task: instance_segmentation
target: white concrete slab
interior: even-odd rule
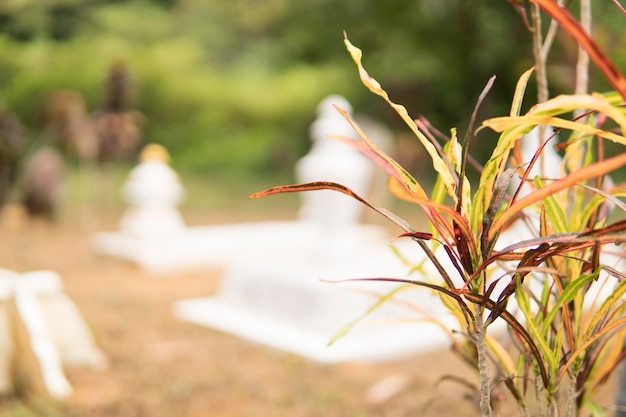
[[[235,306],[219,297],[207,297],[177,302],[174,307],[175,314],[180,318],[195,324],[208,327],[234,335],[238,337],[288,352],[322,363],[359,362],[374,362],[390,360],[444,348],[452,343],[449,337],[442,329],[431,323],[397,323],[392,326],[380,322],[379,326],[362,324],[332,345],[328,346],[334,332],[315,331],[286,321],[264,316],[255,311]],[[337,320],[335,332],[341,329],[342,323]],[[354,310],[356,318],[359,314],[358,310]]]
[[[71,366],[87,366],[101,368],[107,365],[107,359],[101,350],[96,346],[95,339],[76,306],[64,292],[61,278],[55,272],[43,270],[21,273],[0,269],[0,320],[3,324],[3,330],[0,334],[0,394],[10,395],[17,391],[22,391],[29,394],[57,399],[65,399],[71,394],[72,388],[64,373],[65,369]]]
[[[378,299],[398,286],[394,283],[365,282],[332,283],[325,280],[373,277],[406,277],[407,268],[401,265],[391,250],[381,252],[364,252],[360,261],[345,266],[290,262],[235,265],[225,271],[220,288],[214,296],[183,300],[174,305],[174,314],[182,320],[211,328],[324,363],[333,363],[349,361],[367,362],[386,361],[401,357],[443,348],[452,344],[449,334],[431,320],[435,318],[450,328],[458,328],[454,319],[442,306],[437,296],[427,289],[413,286],[407,288],[396,296],[397,302],[389,301],[354,326],[347,336],[328,346],[330,340],[375,305]]]
[[[328,236],[326,231],[313,222],[294,221],[270,222],[243,223],[209,226],[189,227],[179,232],[160,237],[140,236],[117,232],[95,234],[92,243],[95,251],[100,254],[130,261],[150,273],[162,274],[211,268],[221,268],[233,262],[261,260],[269,257],[279,259],[308,257],[330,259],[345,257],[345,253],[357,251],[363,243],[371,242],[386,243],[387,237],[379,227],[369,226],[347,227],[343,234]]]

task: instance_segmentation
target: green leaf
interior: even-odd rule
[[[597,93],[593,93],[588,95],[560,95],[547,101],[534,105],[529,111],[526,116],[520,117],[499,117],[486,120],[483,123],[483,127],[489,127],[500,133],[511,127],[531,124],[535,125],[542,124],[547,124],[556,127],[557,126],[547,122],[541,117],[548,117],[566,114],[578,109],[582,109],[603,114],[612,119],[619,125],[622,130],[622,137],[614,134],[606,136],[607,139],[623,141],[623,137],[626,130],[626,114],[621,106],[621,102],[610,96],[604,96]],[[566,123],[567,125],[559,126],[573,131],[589,133],[595,129],[595,128],[584,123],[576,122],[569,120],[560,119],[556,122],[560,124]],[[536,116],[536,120],[531,119]]]
[[[603,408],[598,404],[588,399],[585,399],[582,405],[585,408],[591,413],[591,416],[596,417],[606,417],[606,413],[605,413]]]
[[[586,124],[571,121],[548,115],[528,115],[520,117],[502,117],[489,119],[483,122],[483,126],[491,128],[495,131],[505,131],[508,129],[523,126],[549,125],[555,128],[567,129],[604,138],[610,140],[615,143],[626,145],[626,138],[617,134],[590,126]]]
[[[545,208],[547,216],[554,232],[558,234],[565,233],[568,231],[567,225],[565,220],[566,218],[565,214],[560,204],[556,200],[553,194],[543,199],[542,202]],[[536,188],[539,189],[545,187],[543,182],[538,176],[535,179]]]
[[[469,180],[462,172],[463,162],[462,158],[463,156],[463,150],[457,138],[456,129],[452,129],[451,134],[451,139],[444,147],[444,152],[450,162],[459,176],[462,176],[461,181],[463,181],[461,198],[462,200],[462,213],[465,215],[469,215],[471,208],[471,186]]]
[[[499,364],[502,370],[506,372],[504,375],[506,377],[510,377],[515,375],[515,365],[511,356],[505,347],[496,339],[490,336],[487,336],[486,341],[488,347],[492,353],[495,361]]]
[[[604,321],[610,310],[618,306],[623,302],[622,298],[626,293],[626,281],[621,281],[616,287],[614,291],[607,297],[592,317],[588,324],[585,325],[585,331],[581,332],[583,341],[590,339],[596,331],[596,328],[600,322]]]
[[[460,328],[468,328],[467,318],[456,301],[445,294],[439,292],[439,297],[442,304],[455,318],[459,324]]]
[[[534,66],[532,68],[524,72],[517,82],[513,100],[512,103],[510,114],[511,117],[519,116],[522,104],[525,91],[530,77],[534,71]]]
[[[557,380],[561,380],[566,375],[573,363],[575,363],[579,356],[583,354],[587,348],[597,342],[600,338],[618,330],[626,325],[626,317],[620,317],[602,326],[599,330],[595,330],[588,338],[583,339],[583,341],[571,355],[569,360],[562,366]]]
[[[504,226],[520,212],[527,207],[556,193],[589,179],[600,177],[616,170],[626,165],[626,151],[614,157],[592,164],[559,179],[519,200],[509,207],[494,221],[490,235],[491,238],[494,233]]]
[[[544,333],[548,331],[553,321],[559,310],[563,305],[568,303],[573,300],[582,289],[598,277],[600,270],[600,269],[591,274],[584,274],[570,281],[563,291],[563,292],[557,299],[554,305],[549,309],[548,313],[543,321],[544,323]]]
[[[546,361],[548,366],[548,375],[552,375],[558,368],[558,350],[556,353],[552,350],[545,337],[545,332],[542,332],[537,326],[535,320],[537,319],[536,315],[532,310],[530,305],[529,298],[521,284],[518,282],[518,288],[515,292],[515,297],[519,307],[523,314],[526,320],[526,329],[535,342],[537,347]]]
[[[404,284],[406,285],[401,285],[395,288],[391,291],[385,294],[378,298],[374,304],[367,309],[367,310],[354,320],[343,327],[334,335],[328,343],[328,346],[330,346],[340,339],[346,336],[356,325],[362,321],[401,291],[405,290],[410,284]]]
[[[498,132],[502,132],[497,144],[489,160],[485,165],[475,197],[470,224],[474,230],[479,230],[481,221],[490,201],[494,183],[505,167],[510,152],[516,141],[537,125],[548,125],[558,128],[568,129],[605,138],[614,142],[626,145],[626,116],[614,98],[604,96],[595,93],[590,95],[561,95],[542,103],[533,106],[526,116],[518,117],[501,117],[485,120],[481,128],[488,127]],[[620,126],[623,135],[619,135],[584,124],[558,118],[553,116],[571,112],[578,109],[585,109],[604,114],[612,119]]]
[[[531,131],[534,126],[530,125],[518,125],[504,131],[501,135],[491,156],[483,168],[479,182],[479,186],[473,200],[471,215],[471,225],[473,230],[481,230],[481,223],[492,199],[492,195],[494,191],[494,184],[501,175],[506,166],[510,152],[516,141],[520,139],[523,135]],[[487,121],[482,123],[484,127]]]
[[[457,133],[456,129],[451,129],[451,135],[450,140],[444,145],[443,149],[444,153],[450,161],[452,166],[458,174],[461,172],[462,158],[462,149],[457,137]]]
[[[590,217],[591,213],[601,204],[607,199],[611,204],[625,212],[626,212],[626,204],[617,197],[626,197],[626,191],[621,191],[617,189],[615,191],[607,192],[603,190],[583,184],[578,184],[578,186],[582,187],[591,191],[599,195],[594,196],[591,201],[587,202],[584,207],[585,215],[581,216],[586,222]]]

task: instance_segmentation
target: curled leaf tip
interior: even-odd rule
[[[333,108],[334,108],[340,113],[343,115],[347,115],[349,113],[346,110],[336,104],[332,104]]]
[[[400,234],[396,236],[392,239],[392,242],[404,237],[408,237],[421,240],[430,240],[434,237],[432,233],[424,232],[419,232],[415,231],[417,232],[408,232]]]
[[[290,186],[283,186],[281,187],[275,187],[258,192],[252,194],[248,196],[248,199],[255,199],[265,197],[271,195],[277,194],[281,192],[287,192],[282,190],[289,187]]]

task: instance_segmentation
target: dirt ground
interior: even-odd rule
[[[51,269],[57,271],[63,279],[66,292],[73,299],[92,328],[110,363],[107,370],[72,369],[66,372],[75,392],[70,399],[61,403],[35,399],[5,399],[0,402],[0,416],[139,417],[253,417],[284,416],[294,417],[323,416],[327,417],[372,416],[464,416],[479,415],[473,403],[464,397],[465,390],[461,385],[446,381],[438,383],[441,377],[448,374],[473,378],[473,373],[450,352],[444,351],[383,364],[364,364],[320,365],[301,358],[177,320],[171,312],[172,303],[180,299],[210,295],[215,291],[220,275],[218,270],[157,277],[149,275],[129,264],[95,255],[90,248],[90,236],[95,226],[86,227],[78,216],[66,215],[54,225],[28,221],[13,209],[5,212],[0,225],[0,267],[21,271]],[[368,394],[377,383],[399,379],[405,382],[405,386],[387,400],[373,401]],[[208,224],[233,218],[233,212],[227,216],[195,215],[194,222]],[[116,222],[113,216],[96,226],[102,230],[114,230]],[[614,396],[614,383],[605,390],[607,404]],[[515,408],[507,406],[504,415],[515,415]]]

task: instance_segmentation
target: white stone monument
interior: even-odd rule
[[[409,286],[394,298],[364,317],[380,298],[397,288],[399,284],[371,282],[325,282],[364,277],[406,277],[406,268],[400,267],[394,253],[381,245],[362,251],[361,258],[352,257],[343,265],[299,260],[287,260],[247,264],[232,264],[225,272],[216,295],[180,301],[174,305],[174,313],[183,320],[232,334],[242,338],[281,350],[293,353],[320,363],[361,362],[382,362],[444,348],[451,344],[451,336],[440,327],[457,328],[454,318],[444,309],[437,295],[424,288]],[[349,325],[361,319],[349,332],[329,347],[329,342]]]
[[[181,319],[223,331],[269,346],[292,352],[317,361],[328,363],[348,361],[382,361],[445,347],[451,343],[452,334],[443,329],[460,330],[457,323],[443,306],[438,296],[423,288],[409,286],[379,308],[332,347],[327,346],[333,335],[366,312],[381,297],[398,286],[381,282],[358,282],[330,284],[319,279],[338,280],[362,277],[406,277],[406,270],[390,252],[386,252],[382,244],[356,244],[348,239],[341,241],[342,237],[349,236],[358,211],[342,212],[347,221],[337,225],[331,211],[343,204],[343,199],[327,200],[324,194],[317,199],[303,199],[303,217],[313,218],[324,232],[318,237],[325,250],[292,256],[287,253],[278,253],[270,258],[249,263],[233,263],[226,270],[219,290],[215,296],[177,302],[173,309]],[[316,142],[312,152],[299,163],[298,170],[330,165],[332,169],[320,172],[320,178],[309,172],[299,176],[301,181],[336,180],[331,172],[341,165],[342,158],[332,159],[340,153],[348,160],[354,155],[334,149],[326,160],[323,149],[333,149],[335,144],[320,144]],[[602,299],[615,286],[615,279],[603,274],[588,294],[587,305]],[[520,230],[521,224],[505,235],[502,244],[513,243],[532,236],[531,232]],[[404,254],[413,254],[413,262],[418,263],[424,256],[414,242],[401,243]],[[424,276],[414,277],[420,280],[437,279],[439,273],[428,263],[424,269]],[[445,270],[455,271],[441,247],[436,253]],[[499,318],[490,331],[501,334],[507,326]],[[604,256],[603,262],[619,269],[620,258]],[[549,153],[550,173],[559,172],[554,153]],[[492,296],[494,300],[508,281],[502,278]],[[492,278],[497,279],[504,275],[493,270]],[[523,142],[533,147],[532,135]],[[337,182],[349,182],[350,178],[346,177]],[[509,307],[515,311],[513,299]],[[317,162],[308,165],[309,158]],[[549,179],[551,174],[542,174]],[[362,186],[356,183],[352,187]]]
[[[373,165],[355,149],[328,137],[329,133],[355,139],[355,132],[343,117],[334,107],[336,105],[351,114],[352,109],[349,103],[342,96],[329,96],[318,105],[318,119],[311,125],[310,132],[312,143],[311,151],[296,163],[295,170],[296,178],[299,183],[304,183],[318,181],[330,181],[337,182],[348,187],[358,194],[365,196],[371,184]],[[358,224],[363,210],[363,205],[347,196],[333,191],[323,190],[324,191],[301,193],[302,203],[299,214],[300,219],[314,222],[335,232],[341,233],[340,229]]]
[[[353,328],[349,335],[329,347],[328,342],[348,324],[358,319],[384,295],[395,288],[398,284],[380,283],[331,283],[321,281],[368,277],[406,277],[408,269],[388,246],[389,234],[379,228],[365,226],[359,221],[364,207],[348,196],[333,191],[321,190],[301,194],[300,227],[290,226],[292,231],[300,233],[304,224],[309,229],[306,233],[289,237],[284,248],[274,245],[275,232],[270,228],[263,232],[264,246],[274,250],[251,261],[233,260],[225,269],[219,289],[214,296],[181,301],[175,304],[174,312],[181,319],[236,335],[240,337],[300,355],[324,363],[351,361],[382,361],[443,347],[450,343],[450,336],[432,321],[436,318],[453,327],[453,319],[442,307],[437,296],[423,288],[407,288],[399,298],[407,304],[389,301]],[[329,96],[318,105],[318,118],[312,125],[310,131],[313,144],[310,152],[296,163],[296,177],[299,182],[331,181],[345,185],[365,198],[372,187],[373,164],[352,147],[329,138],[330,134],[356,138],[354,130],[333,105],[351,113],[352,107],[342,96]],[[410,325],[397,323],[408,318],[416,321]]]
[[[156,145],[150,145],[142,153],[139,165],[131,172],[124,186],[123,195],[129,206],[116,232],[98,233],[93,240],[94,248],[98,253],[131,261],[149,272],[160,274],[196,269],[220,268],[244,258],[251,263],[256,259],[270,258],[281,252],[287,258],[298,257],[307,252],[320,252],[318,262],[330,262],[335,256],[339,259],[348,252],[373,242],[386,244],[388,237],[381,228],[360,223],[361,205],[347,196],[331,191],[318,191],[304,194],[298,221],[257,222],[198,227],[186,227],[177,207],[184,194],[179,178],[167,164],[167,151]],[[328,138],[327,134],[338,134],[350,137],[354,135],[350,126],[332,106],[333,103],[351,111],[349,103],[339,96],[330,96],[319,105],[319,119],[312,124],[311,133],[314,144],[310,153],[298,161],[295,174],[301,182],[325,180],[343,183],[365,197],[371,184],[372,164],[355,150],[346,145]]]
[[[123,221],[118,232],[97,235],[95,241],[98,252],[131,260],[151,272],[173,272],[195,268],[220,268],[224,271],[218,293],[212,296],[180,301],[174,305],[174,313],[183,320],[206,326],[323,362],[388,360],[399,356],[439,348],[450,343],[449,335],[431,321],[435,317],[448,322],[452,319],[441,307],[437,296],[422,288],[406,290],[404,299],[414,306],[412,310],[397,303],[389,303],[375,312],[350,334],[331,347],[326,347],[332,336],[349,323],[358,318],[384,294],[398,285],[376,283],[341,285],[321,281],[375,276],[386,277],[405,277],[409,269],[389,248],[389,233],[381,228],[361,223],[362,206],[347,196],[333,191],[322,190],[301,194],[302,204],[298,220],[233,224],[201,227],[172,227],[168,233],[150,233],[149,221],[136,221],[135,211]],[[365,198],[371,187],[373,164],[351,147],[328,138],[329,133],[354,138],[352,128],[332,105],[351,111],[350,103],[338,96],[331,96],[320,103],[318,119],[311,125],[312,150],[297,163],[296,175],[299,182],[330,181],[344,184]],[[148,206],[140,201],[151,194],[141,184],[135,172],[153,172],[142,169],[144,161],[133,172],[125,188],[135,190],[134,195],[142,197],[132,201],[132,208]],[[389,321],[408,317],[419,321],[409,326],[397,323],[390,325]]]
[[[186,235],[187,228],[177,207],[184,197],[185,191],[177,174],[169,165],[169,156],[165,148],[156,144],[150,144],[143,149],[139,158],[139,163],[131,172],[122,189],[122,195],[128,206],[119,224],[118,232],[100,233],[94,237],[94,248],[98,253],[131,261],[153,272],[158,272],[162,266],[176,261],[179,251],[177,243]]]
[[[140,237],[156,237],[161,238],[180,233],[185,227],[182,217],[177,208],[184,196],[184,190],[176,173],[168,166],[169,156],[165,148],[159,145],[152,144],[145,147],[140,156],[140,164],[131,172],[128,181],[124,184],[123,194],[129,206],[120,223],[120,230],[128,235]]]
[[[311,126],[310,131],[312,146],[311,151],[297,162],[295,168],[296,179],[300,183],[320,181],[332,181],[346,186],[359,195],[366,196],[372,185],[373,164],[352,147],[328,137],[329,134],[339,135],[348,138],[357,139],[354,130],[334,106],[338,107],[352,115],[352,107],[344,97],[333,95],[322,100],[317,109],[318,117]],[[324,252],[321,257],[325,259],[342,256],[342,248],[359,242],[347,242],[346,238],[350,236],[361,239],[359,225],[364,206],[359,202],[344,194],[328,190],[300,193],[302,203],[299,213],[300,220],[311,222],[319,226],[325,242],[319,245],[319,249]]]
[[[0,334],[0,393],[6,395],[14,394],[18,390],[31,395],[61,399],[67,398],[72,392],[72,388],[64,373],[65,368],[75,366],[87,366],[101,369],[107,366],[107,358],[97,346],[91,332],[74,303],[63,291],[60,277],[52,271],[34,271],[21,274],[6,270],[0,270],[0,316],[2,324]]]

